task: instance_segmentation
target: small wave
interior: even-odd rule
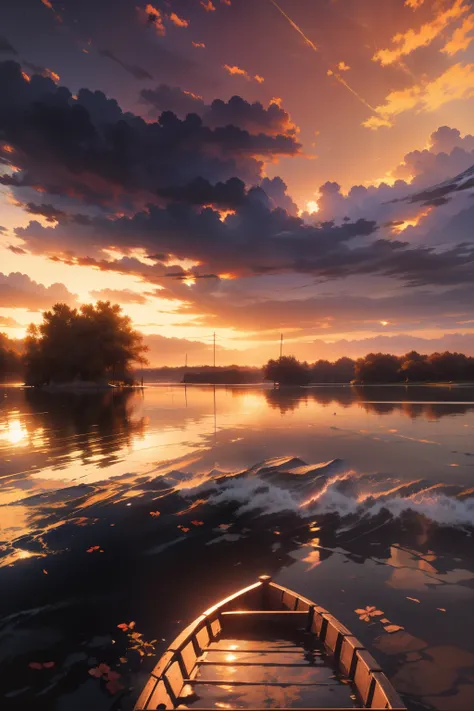
[[[379,476],[360,474],[349,469],[339,460],[310,465],[294,458],[268,460],[237,474],[229,474],[203,483],[198,489],[207,493],[207,500],[210,505],[236,504],[236,516],[254,513],[269,515],[290,512],[304,518],[318,514],[338,514],[342,517],[351,516],[375,516],[384,510],[396,518],[409,511],[423,516],[441,525],[452,526],[474,526],[474,499],[467,490],[450,485],[434,484],[425,479],[405,481]]]

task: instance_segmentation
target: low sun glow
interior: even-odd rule
[[[380,324],[385,327],[385,326],[389,325],[389,322],[384,320],[380,321]]]
[[[306,206],[308,214],[313,214],[319,212],[319,206],[317,202],[312,200],[308,201]]]

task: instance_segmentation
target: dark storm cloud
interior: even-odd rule
[[[66,213],[63,211],[56,208],[50,204],[44,204],[38,205],[31,202],[23,205],[23,209],[30,214],[39,215],[43,216],[48,222],[54,222],[59,221],[66,218]]]
[[[248,200],[258,199],[272,209],[279,208],[286,211],[290,216],[296,216],[298,212],[297,206],[287,193],[287,186],[281,178],[276,177],[272,179],[265,178],[260,184],[260,188],[254,187],[247,192],[245,183],[237,178],[233,178],[223,183],[211,184],[206,180],[199,178],[185,186],[163,188],[158,191],[159,195],[170,201],[183,202],[193,205],[212,206],[224,209],[233,210],[243,205]]]
[[[380,258],[382,251],[381,246],[356,258],[360,250],[355,252],[344,245],[356,237],[370,236],[378,229],[375,223],[361,220],[338,227],[334,226],[311,227],[280,209],[272,210],[269,199],[260,187],[250,190],[243,205],[223,221],[218,213],[208,207],[199,212],[184,203],[172,204],[165,209],[150,205],[147,212],[141,212],[130,218],[124,217],[116,219],[93,218],[87,226],[59,225],[54,229],[44,228],[33,222],[26,228],[17,230],[17,235],[24,240],[26,248],[34,252],[68,252],[86,256],[100,255],[100,250],[113,245],[124,251],[140,247],[151,253],[163,253],[199,261],[206,273],[231,272],[243,273],[292,270],[305,272],[345,274],[352,267],[361,269],[363,264],[370,271],[370,264]],[[387,243],[384,248],[388,254],[394,248],[394,243]]]
[[[131,206],[153,199],[158,188],[186,184],[198,177],[214,182],[226,180],[237,175],[246,182],[259,182],[261,174],[261,158],[298,154],[300,147],[293,135],[253,134],[237,126],[229,125],[210,129],[194,114],[182,121],[169,111],[161,115],[159,122],[148,123],[133,114],[123,113],[118,104],[101,93],[80,89],[76,100],[65,87],[58,88],[51,80],[35,75],[27,82],[22,75],[20,65],[10,61],[0,64],[0,130],[4,139],[14,149],[14,154],[3,155],[3,161],[10,160],[21,172],[1,177],[3,184],[40,187],[42,192],[75,197],[94,204]]]
[[[0,54],[3,53],[10,53],[15,55],[19,53],[16,50],[6,38],[2,36],[0,36]]]
[[[205,125],[214,128],[221,126],[234,125],[253,133],[263,133],[273,135],[281,134],[294,136],[297,130],[288,113],[276,103],[271,103],[267,109],[259,102],[250,103],[239,96],[234,96],[227,102],[217,99],[207,106],[202,98],[180,88],[162,84],[155,89],[143,89],[140,93],[142,100],[152,105],[159,112],[170,110],[183,118],[189,113],[196,113],[200,115]]]
[[[146,70],[139,66],[135,65],[131,65],[124,62],[119,58],[110,50],[106,49],[98,50],[99,55],[103,57],[108,58],[118,64],[126,71],[138,80],[153,79],[153,76]]]
[[[198,178],[186,186],[163,188],[157,193],[168,200],[180,202],[186,202],[193,205],[212,205],[226,209],[233,209],[243,204],[247,195],[244,182],[235,177],[224,183],[220,182],[214,185],[211,184],[202,178]]]
[[[270,199],[273,207],[286,210],[289,215],[294,216],[298,215],[298,207],[287,193],[287,186],[281,178],[277,176],[272,179],[266,178],[263,179],[260,185],[266,194]]]

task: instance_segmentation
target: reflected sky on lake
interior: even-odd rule
[[[0,389],[0,658],[4,670],[0,691],[26,709],[44,701],[49,711],[86,707],[109,711],[115,701],[88,672],[99,663],[109,664],[132,690],[115,709],[129,711],[155,660],[183,625],[215,601],[268,571],[279,582],[328,607],[376,656],[412,708],[468,710],[474,701],[472,615],[474,595],[473,525],[474,521],[474,389],[465,388],[314,388],[291,390],[160,385],[138,390],[95,393],[54,393],[14,387]],[[127,635],[119,634],[116,626],[133,619],[146,640],[157,640],[149,661],[127,646]],[[390,636],[376,620],[362,621],[354,611],[375,604],[400,631]],[[54,661],[54,667],[29,668]]]

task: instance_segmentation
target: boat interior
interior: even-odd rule
[[[323,608],[295,593],[272,582],[268,576],[261,576],[258,582],[240,591],[208,609],[181,633],[163,655],[153,671],[135,706],[136,711],[159,709],[346,709],[350,708],[405,709],[402,701],[375,660],[349,630]]]

